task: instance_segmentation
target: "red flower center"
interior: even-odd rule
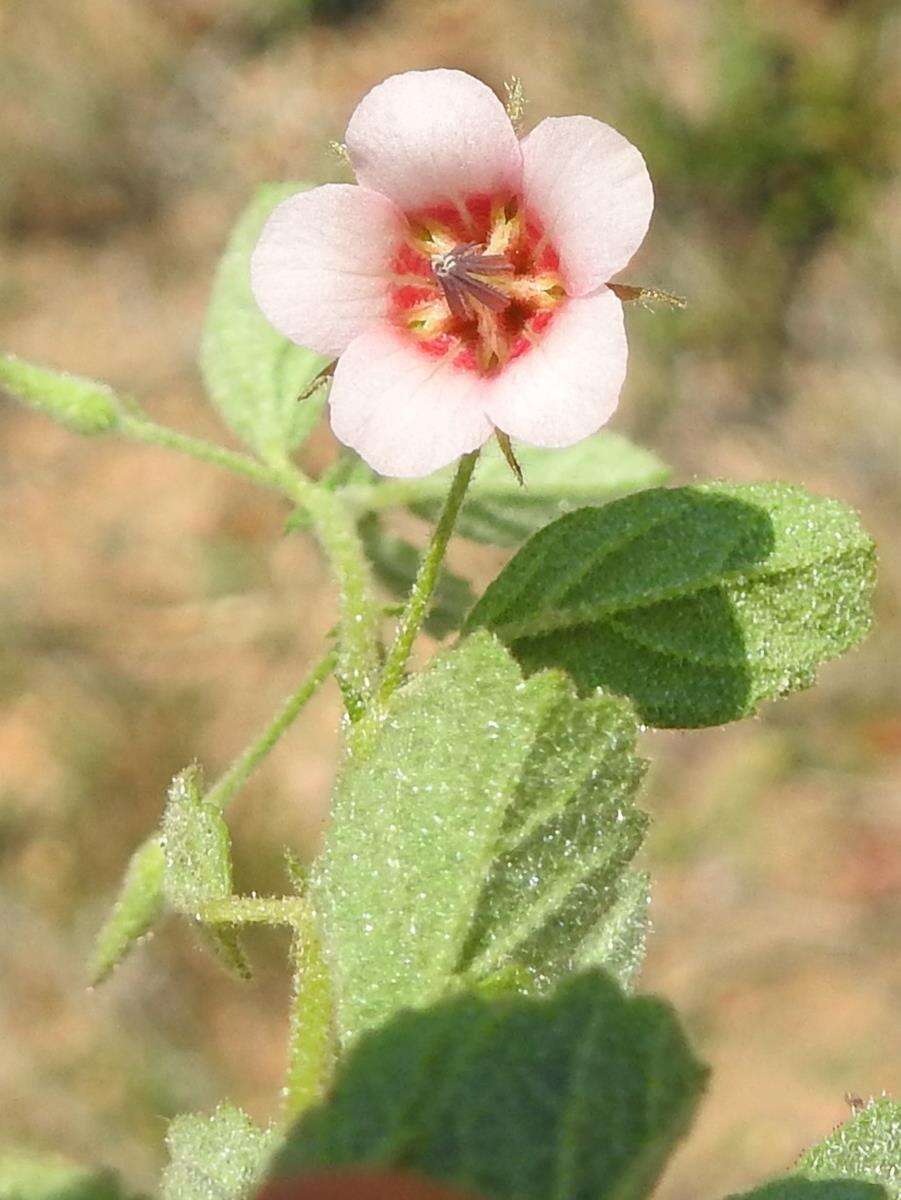
[[[540,339],[566,295],[558,272],[559,258],[539,222],[524,210],[516,198],[474,196],[461,203],[436,205],[424,211],[408,215],[408,234],[395,253],[390,291],[390,317],[428,357],[449,358],[458,368],[486,375],[497,373],[507,362],[528,352]]]

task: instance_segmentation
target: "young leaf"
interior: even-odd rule
[[[901,1104],[887,1097],[872,1100],[855,1116],[843,1124],[821,1143],[807,1151],[798,1162],[796,1169],[808,1179],[840,1178],[881,1184],[894,1200],[901,1198]]]
[[[230,836],[219,805],[207,803],[202,794],[201,773],[195,765],[177,775],[170,786],[167,805],[163,818],[161,839],[165,857],[164,892],[167,901],[178,911],[198,919],[200,911],[206,902],[228,897],[232,891]],[[227,968],[245,979],[250,973],[235,929],[231,925],[203,925],[203,938]]]
[[[55,1155],[37,1155],[22,1151],[0,1149],[0,1200],[126,1200],[127,1195],[113,1173],[102,1169],[81,1167]]]
[[[625,879],[626,870],[641,841],[646,819],[631,801],[643,769],[634,752],[635,721],[628,703],[602,694],[579,701],[563,675],[547,672],[524,683],[515,662],[494,638],[481,633],[441,657],[392,697],[386,717],[367,753],[352,757],[338,786],[327,844],[314,870],[311,893],[322,919],[324,946],[335,986],[337,1030],[344,1042],[405,1006],[428,1003],[463,979],[474,983],[517,967],[538,991],[578,964],[598,963],[608,950],[627,978],[635,972],[641,933],[622,934],[624,897],[634,885]]]
[[[664,482],[670,471],[657,456],[609,430],[568,448],[551,450],[516,445],[516,453],[526,482],[521,487],[496,443],[485,447],[455,531],[472,540],[502,546],[515,546],[559,515],[585,505],[596,505]],[[452,471],[442,471],[417,482],[411,504],[414,512],[434,520],[449,486]]]
[[[158,836],[146,840],[134,853],[129,863],[119,896],[112,911],[98,934],[89,970],[91,984],[96,985],[106,978],[125,956],[136,941],[149,931],[163,911],[163,882],[165,866],[164,852]]]
[[[265,184],[238,220],[216,274],[201,344],[200,365],[208,393],[226,422],[239,437],[264,457],[282,454],[301,443],[320,418],[323,400],[321,394],[298,401],[300,394],[328,361],[321,356],[295,345],[277,333],[261,313],[253,297],[250,284],[250,258],[262,227],[274,207],[288,196],[304,189],[305,184]]]
[[[383,530],[377,514],[371,512],[358,523],[365,553],[373,568],[375,576],[391,595],[400,600],[405,599],[416,577],[422,555],[413,545]],[[438,640],[461,626],[466,615],[476,600],[469,582],[446,569],[442,569],[424,625],[425,631]]]
[[[18,400],[50,417],[75,432],[87,435],[105,433],[114,428],[118,420],[119,408],[115,393],[105,384],[79,376],[40,367],[8,354],[0,354],[0,387]]]
[[[166,1139],[170,1160],[162,1175],[162,1200],[246,1200],[263,1173],[267,1159],[275,1146],[277,1138],[275,1130],[258,1128],[240,1109],[221,1104],[212,1115],[195,1114],[179,1116],[170,1123]]]
[[[414,1171],[494,1200],[639,1200],[648,1195],[675,1143],[686,1131],[705,1081],[706,1070],[693,1058],[670,1007],[652,998],[627,999],[614,983],[598,971],[572,977],[548,998],[458,995],[423,1011],[404,1013],[360,1039],[340,1070],[329,1101],[299,1121],[273,1163],[275,1180],[316,1169],[357,1164]]]
[[[466,628],[489,627],[508,645],[528,673],[549,665],[566,669],[583,692],[600,685],[632,698],[643,721],[661,726],[694,727],[721,723],[751,714],[762,701],[811,685],[818,665],[855,645],[868,632],[875,557],[873,544],[850,509],[786,484],[712,485],[650,490],[597,509],[583,509],[557,520],[530,540],[493,582],[468,618]]]

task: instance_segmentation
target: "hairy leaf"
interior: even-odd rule
[[[9,354],[0,354],[0,388],[27,405],[41,412],[76,432],[87,435],[105,433],[114,428],[118,420],[119,406],[115,393],[103,383],[68,373],[55,371],[35,365]]]
[[[203,796],[200,769],[193,765],[177,775],[171,784],[162,824],[162,844],[165,858],[164,893],[167,900],[177,911],[199,919],[203,905],[208,901],[226,898],[232,893],[232,873],[230,836],[219,805],[208,803]],[[249,977],[250,972],[235,929],[231,926],[206,924],[202,928],[203,939],[227,969],[244,978]]]
[[[324,1167],[357,1164],[411,1170],[496,1200],[638,1200],[648,1194],[674,1145],[688,1127],[707,1074],[692,1056],[670,1007],[652,998],[627,999],[614,983],[598,971],[571,978],[548,998],[461,996],[449,998],[424,1011],[403,1013],[361,1039],[341,1068],[329,1101],[300,1120],[274,1161],[274,1178]]]
[[[799,1161],[797,1169],[806,1177],[813,1179],[843,1178],[864,1181],[882,1185],[894,1200],[901,1197],[901,1104],[887,1097],[871,1100],[864,1109],[836,1130],[820,1144],[807,1151]]]
[[[274,1130],[258,1128],[240,1109],[221,1104],[212,1115],[196,1114],[179,1116],[169,1124],[166,1141],[171,1160],[162,1175],[162,1200],[245,1200],[262,1175],[268,1157],[276,1145],[277,1136]]]
[[[224,419],[238,436],[263,456],[278,455],[297,446],[309,433],[321,415],[322,397],[297,398],[327,362],[323,357],[291,343],[271,326],[255,303],[250,286],[250,258],[264,224],[274,207],[288,196],[302,190],[307,185],[286,183],[261,186],[237,223],[216,274],[201,345],[200,364],[208,393]]]
[[[368,753],[353,756],[338,785],[327,844],[314,872],[312,890],[323,925],[324,947],[335,983],[337,1028],[344,1041],[404,1006],[430,1002],[461,978],[474,982],[517,967],[535,990],[545,988],[576,964],[605,962],[607,953],[626,979],[634,975],[641,953],[640,919],[624,915],[635,887],[626,870],[641,841],[646,819],[631,801],[644,766],[634,753],[635,721],[628,703],[603,694],[578,700],[564,675],[548,672],[524,682],[514,661],[496,639],[481,633],[440,657],[392,698],[386,717]]]
[[[89,970],[91,984],[99,984],[120,963],[136,941],[149,931],[159,918],[164,907],[163,886],[165,866],[164,852],[159,837],[155,836],[145,841],[134,853],[129,863],[119,896],[112,911],[98,934]]]
[[[376,578],[396,599],[405,600],[412,586],[420,566],[421,552],[405,540],[383,530],[377,514],[372,513],[361,519],[359,526],[365,552],[372,565]],[[425,630],[438,640],[460,627],[476,599],[469,582],[445,568],[441,570],[424,625]]]
[[[814,1180],[792,1176],[770,1182],[750,1192],[732,1196],[727,1200],[887,1200],[887,1194],[883,1188],[869,1183],[839,1178],[833,1179]]]
[[[521,445],[514,448],[523,473],[524,485],[520,485],[496,444],[486,445],[455,530],[469,539],[501,546],[514,546],[563,513],[585,505],[596,505],[664,482],[670,471],[655,454],[636,445],[623,436],[606,430],[569,448],[546,450]],[[417,483],[422,499],[414,491],[412,508],[419,514],[433,520],[450,485],[452,470],[438,472]]]
[[[39,1155],[12,1149],[0,1149],[0,1200],[126,1200],[127,1195],[114,1174],[103,1169],[85,1168],[56,1155]]]
[[[751,714],[762,701],[811,685],[818,665],[855,645],[869,629],[875,548],[851,509],[787,484],[711,485],[650,490],[597,509],[583,509],[557,520],[530,540],[494,581],[468,618],[466,629],[487,626],[507,644],[528,673],[549,665],[566,669],[583,692],[600,685],[632,698],[643,720],[655,725],[694,727],[720,723]]]

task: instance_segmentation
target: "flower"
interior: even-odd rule
[[[251,275],[255,299],[270,322],[289,339],[338,359],[330,394],[331,425],[336,436],[384,476],[422,477],[482,445],[496,429],[536,447],[573,445],[605,424],[615,409],[626,370],[627,348],[621,303],[606,283],[630,261],[646,234],[654,201],[651,183],[641,154],[613,128],[586,115],[546,119],[520,141],[502,103],[486,85],[461,71],[443,69],[394,75],[366,94],[346,128],[346,148],[359,184],[328,184],[292,196],[273,210],[253,254]]]

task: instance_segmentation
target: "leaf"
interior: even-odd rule
[[[516,445],[516,452],[526,483],[521,487],[499,449],[493,442],[484,450],[455,532],[476,541],[503,546],[514,546],[560,515],[583,505],[602,504],[614,498],[662,483],[670,471],[657,456],[609,430],[568,448],[551,450]],[[411,505],[416,513],[433,520],[451,483],[452,469],[431,475],[421,482],[428,494]]]
[[[601,963],[608,949],[629,977],[640,954],[634,934],[625,959],[615,934],[604,934],[607,917],[621,924],[626,869],[641,841],[647,818],[631,802],[644,766],[634,753],[636,725],[628,703],[602,694],[579,701],[563,675],[545,672],[524,683],[515,662],[495,639],[482,633],[442,656],[392,697],[386,717],[367,753],[354,754],[338,785],[326,846],[315,867],[311,885],[336,992],[336,1027],[344,1042],[403,1007],[428,1003],[462,981],[476,982],[519,966],[536,990],[545,989],[576,963]]]
[[[164,895],[175,910],[198,919],[205,902],[226,898],[232,894],[232,870],[229,832],[218,805],[206,802],[202,794],[202,778],[198,767],[192,766],[177,775],[170,786],[167,806],[163,816],[161,840],[165,856]],[[204,939],[226,968],[247,979],[251,974],[233,926],[205,924],[202,930]]]
[[[154,836],[145,841],[134,853],[129,863],[120,892],[112,911],[98,934],[89,970],[90,984],[95,985],[103,981],[122,960],[136,941],[149,931],[159,918],[164,907],[163,886],[165,863],[163,848],[158,837]]]
[[[114,1173],[102,1169],[82,1167],[56,1155],[39,1155],[12,1149],[0,1149],[0,1200],[126,1200],[126,1194]]]
[[[383,530],[375,513],[366,516],[359,523],[364,550],[372,565],[376,577],[391,595],[401,600],[406,598],[417,575],[421,554],[413,545]],[[446,569],[441,569],[424,627],[431,636],[440,639],[461,626],[466,615],[476,600],[468,581]]]
[[[166,1140],[170,1160],[162,1176],[162,1200],[244,1200],[262,1176],[267,1160],[277,1141],[276,1130],[259,1128],[240,1109],[221,1104],[212,1115],[195,1114],[178,1116],[169,1124]]]
[[[838,1176],[882,1185],[894,1200],[901,1197],[901,1104],[887,1097],[870,1100],[862,1111],[842,1125],[821,1143],[806,1152],[799,1161],[797,1168],[804,1176],[813,1179],[826,1179]]]
[[[322,392],[298,402],[298,396],[329,360],[290,342],[271,326],[255,303],[250,284],[250,258],[266,219],[278,203],[307,186],[296,182],[262,186],[238,220],[216,274],[201,344],[200,365],[207,391],[227,424],[237,435],[263,457],[280,456],[299,445],[317,423],[324,403]]]
[[[272,1173],[275,1179],[326,1167],[360,1164],[413,1171],[497,1200],[638,1200],[648,1194],[675,1143],[687,1130],[707,1073],[691,1054],[671,1008],[652,998],[627,999],[614,983],[598,971],[571,978],[548,998],[453,996],[423,1011],[404,1012],[362,1038],[340,1068],[329,1101],[300,1120],[275,1158]]]
[[[47,369],[27,362],[13,355],[0,354],[0,387],[25,404],[43,413],[75,432],[90,435],[108,432],[117,425],[119,414],[119,403],[113,390],[103,383],[79,376]]]
[[[472,1193],[466,1193],[437,1184],[415,1174],[395,1171],[363,1170],[331,1170],[271,1182],[258,1195],[257,1200],[473,1200]]]
[[[714,725],[748,715],[763,701],[812,685],[817,666],[859,642],[870,628],[875,548],[851,509],[787,484],[719,484],[646,491],[599,509],[583,509],[557,520],[530,540],[490,586],[469,617],[465,628],[488,627],[507,643],[528,674],[548,665],[566,669],[582,692],[600,686],[632,698],[643,721],[666,727]]]
[[[793,1176],[771,1182],[749,1192],[729,1197],[728,1200],[887,1200],[887,1194],[883,1188],[863,1182],[841,1179],[815,1181]]]

